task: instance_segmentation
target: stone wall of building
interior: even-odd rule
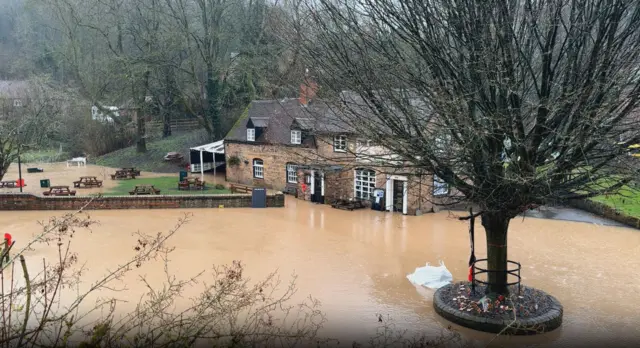
[[[178,209],[201,208],[249,208],[252,204],[252,198],[250,194],[193,195],[168,195],[146,196],[115,196],[97,197],[83,196],[61,197],[43,197],[25,193],[12,193],[10,194],[0,194],[0,211],[15,210],[77,210],[81,209],[90,210],[113,209],[168,209],[173,208]],[[267,196],[267,207],[284,207],[284,194],[272,194]]]
[[[268,145],[237,143],[225,143],[225,150],[228,164],[231,156],[239,158],[239,164],[234,166],[227,164],[226,171],[227,181],[240,183],[256,187],[264,187],[284,191],[286,187],[297,188],[296,194],[299,199],[311,200],[311,186],[305,182],[305,175],[310,175],[311,170],[305,169],[298,169],[298,184],[287,183],[287,176],[286,167],[288,163],[299,164],[317,165],[326,164],[343,166],[344,170],[337,172],[325,171],[325,188],[324,193],[325,203],[329,204],[339,199],[352,200],[355,195],[354,181],[356,168],[373,169],[376,173],[376,180],[375,187],[386,189],[389,168],[379,168],[374,165],[362,164],[357,163],[353,154],[349,152],[335,152],[333,148],[333,136],[317,137],[316,141],[317,149],[303,148],[294,146],[278,145]],[[414,176],[402,175],[408,177],[407,214],[412,215],[437,210],[437,203],[449,203],[451,197],[433,197],[433,175]],[[263,163],[264,179],[253,178],[253,159],[261,159]],[[347,146],[351,152],[355,149],[355,139],[347,139]]]
[[[353,156],[347,153],[334,152],[331,138],[317,138],[317,149],[306,148],[295,146],[254,144],[225,142],[225,151],[227,163],[226,170],[226,179],[230,182],[239,183],[256,187],[265,187],[271,189],[284,190],[286,186],[296,187],[296,183],[287,183],[286,164],[298,164],[296,165],[327,163],[353,162]],[[253,163],[254,158],[263,160],[264,178],[254,178]],[[230,157],[236,157],[240,160],[238,165],[229,165]]]

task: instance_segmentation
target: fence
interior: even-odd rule
[[[172,131],[184,131],[193,130],[201,128],[200,122],[196,119],[180,119],[178,120],[171,120],[169,123]],[[161,133],[164,127],[164,121],[151,121],[146,123],[146,131],[148,134],[157,133]]]

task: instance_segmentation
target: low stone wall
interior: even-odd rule
[[[622,213],[613,208],[602,203],[596,202],[589,200],[570,200],[568,203],[569,206],[589,212],[594,214],[600,216],[613,220],[631,227],[640,229],[640,218],[629,216]]]
[[[25,193],[12,193],[10,194],[0,194],[0,211],[39,210],[77,210],[83,208],[87,210],[116,209],[178,209],[201,208],[218,208],[222,206],[226,208],[250,208],[252,204],[252,198],[250,194],[190,195],[124,196],[100,196],[96,197],[86,196],[64,197],[43,197]],[[267,207],[284,207],[284,197],[282,193],[267,195]]]
[[[551,302],[551,306],[548,311],[535,317],[523,318],[518,318],[514,324],[512,319],[506,320],[476,316],[468,312],[462,311],[447,304],[443,296],[446,287],[454,286],[456,284],[449,284],[437,290],[434,294],[433,301],[434,308],[437,314],[448,320],[461,326],[484,332],[497,333],[503,332],[504,334],[515,335],[530,335],[544,333],[552,331],[561,326],[563,317],[563,308],[556,298],[549,295]]]

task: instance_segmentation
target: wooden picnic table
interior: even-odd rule
[[[0,188],[17,188],[17,181],[0,181]]]
[[[234,184],[230,184],[230,189],[231,193],[252,193],[253,188],[247,185],[238,184],[232,183]]]
[[[101,187],[103,183],[102,181],[97,179],[97,177],[93,176],[81,176],[79,181],[74,181],[73,183],[75,188],[80,188]]]
[[[183,159],[183,155],[177,152],[169,152],[164,156],[164,160],[166,161],[177,162],[181,162]]]
[[[136,185],[134,189],[128,193],[131,195],[155,195],[160,194],[161,191],[157,189],[152,185]]]
[[[136,176],[140,176],[142,172],[134,167],[125,167],[121,169],[121,170],[129,172]]]
[[[188,177],[178,183],[178,189],[181,190],[199,189],[202,190],[205,188],[205,182],[203,181],[198,177]]]
[[[44,191],[43,194],[45,196],[73,196],[77,195],[75,190],[71,190],[70,191],[69,186],[51,186],[48,191]]]
[[[136,175],[136,174],[130,171],[124,170],[116,170],[115,174],[111,174],[111,176],[112,180],[121,179],[135,179]]]

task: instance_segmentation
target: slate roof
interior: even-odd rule
[[[316,100],[304,107],[296,97],[283,100],[254,100],[249,106],[247,111],[236,123],[226,136],[224,140],[246,142],[246,134],[247,124],[264,128],[264,132],[257,135],[256,141],[250,143],[290,144],[292,125],[306,131],[316,134],[328,134],[353,133],[353,129],[342,122],[335,108]]]

